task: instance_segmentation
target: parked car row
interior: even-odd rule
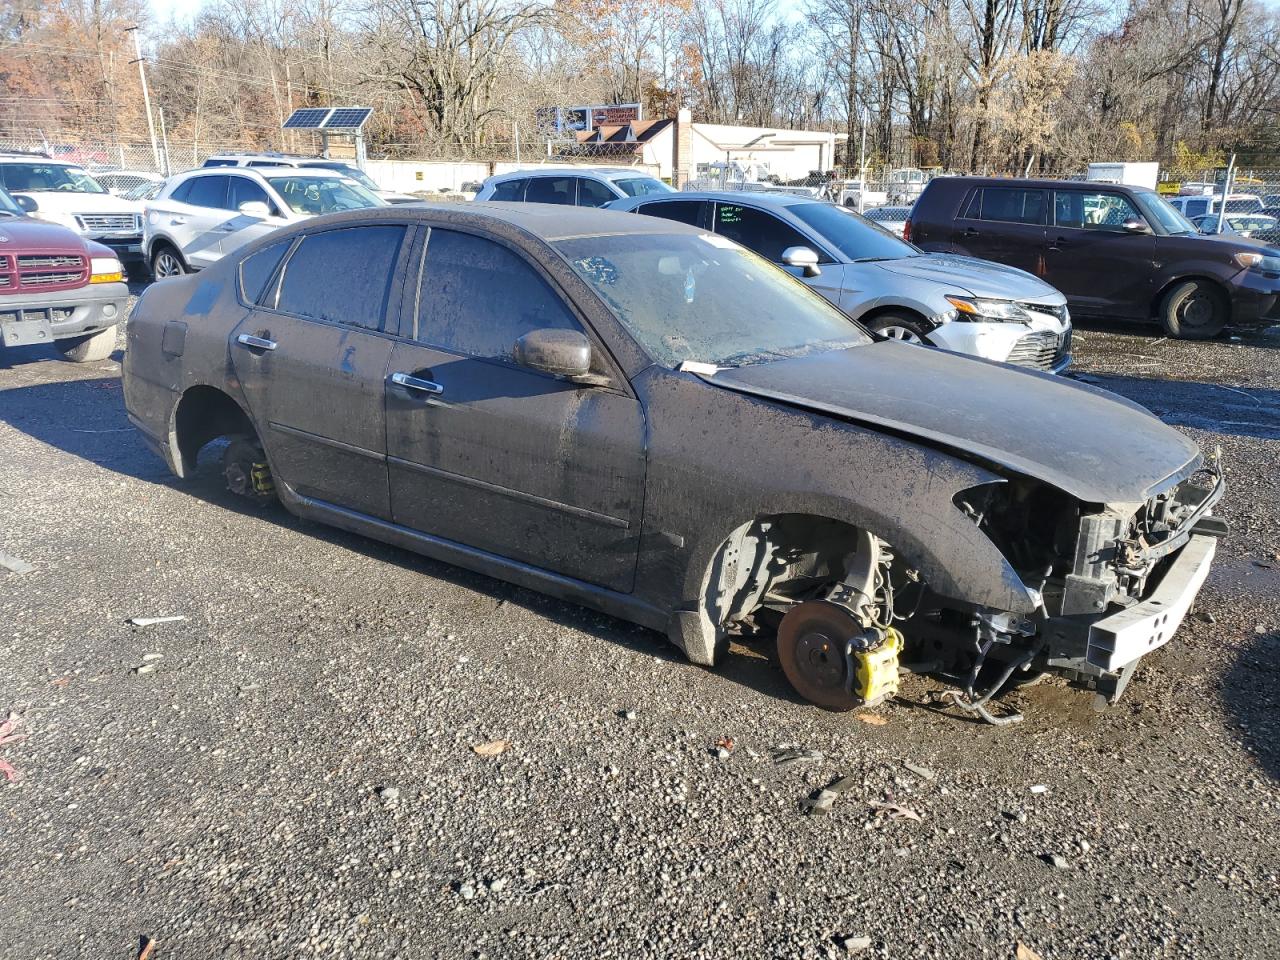
[[[1114,702],[1144,655],[1170,641],[1205,579],[1224,525],[1210,514],[1223,491],[1221,470],[1186,437],[1131,403],[1080,383],[871,336],[831,301],[900,275],[930,298],[943,289],[993,323],[1024,324],[1022,299],[987,304],[972,275],[1040,284],[1016,270],[922,253],[839,207],[790,197],[711,194],[632,197],[630,211],[517,202],[375,207],[294,221],[225,254],[200,274],[151,284],[128,322],[123,385],[130,419],[178,477],[191,477],[210,442],[221,439],[222,470],[231,491],[258,502],[277,498],[292,512],[610,613],[662,632],[696,664],[715,665],[737,632],[773,631],[781,668],[800,695],[829,710],[878,704],[897,690],[899,664],[929,664],[944,677],[967,677],[954,705],[992,723],[1009,721],[989,701],[1013,674],[1060,673]],[[825,297],[787,272],[839,288]],[[1049,293],[1035,311],[1063,302]]]

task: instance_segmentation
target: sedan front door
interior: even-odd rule
[[[396,316],[407,258],[404,224],[377,224],[326,230],[302,237],[278,271],[271,273],[272,263],[254,263],[276,249],[269,246],[246,260],[240,271],[244,289],[266,282],[258,304],[231,334],[230,353],[277,482],[284,482],[296,493],[382,519],[389,518],[384,387],[394,337],[384,332],[388,316]]]
[[[511,356],[516,339],[537,329],[587,331],[573,309],[536,266],[505,244],[475,234],[433,228],[429,235],[416,317],[406,313],[404,335],[394,348],[386,385],[387,447],[393,520],[402,526],[589,583],[624,592],[632,589],[639,543],[645,476],[645,428],[642,407],[596,343],[597,385],[573,383],[515,364]]]
[[[789,273],[801,279],[833,303],[840,304],[843,281],[843,270],[825,269],[836,263],[818,241],[802,233],[795,227],[769,212],[747,205],[720,201],[715,204],[712,227],[716,233],[731,239],[771,261]],[[786,265],[781,261],[784,250],[795,246],[806,247],[817,254],[820,273],[815,277],[805,276],[802,268]]]

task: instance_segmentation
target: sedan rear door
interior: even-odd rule
[[[1046,239],[1046,191],[1038,187],[996,186],[977,187],[963,204],[951,237],[953,248],[975,257],[1010,265],[1043,277],[1043,261]]]
[[[384,385],[394,339],[386,331],[388,318],[397,315],[407,256],[407,227],[400,222],[322,230],[302,237],[261,294],[256,305],[231,335],[230,355],[276,479],[298,494],[381,519],[389,518]],[[277,248],[269,245],[241,264],[242,285],[257,287],[271,265],[254,262]]]

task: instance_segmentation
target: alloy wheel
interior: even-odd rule
[[[156,256],[154,263],[154,272],[156,279],[162,279],[170,277],[183,275],[185,271],[181,262],[172,252],[163,251]]]

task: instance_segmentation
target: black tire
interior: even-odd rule
[[[1169,337],[1195,340],[1213,338],[1224,330],[1229,314],[1229,303],[1221,291],[1209,281],[1199,280],[1188,280],[1177,284],[1169,290],[1161,301],[1160,316],[1163,328]]]
[[[190,272],[180,252],[170,244],[162,243],[155,248],[151,260],[151,269],[152,277],[157,281],[172,277],[185,275]]]
[[[229,491],[256,504],[267,504],[276,498],[275,488],[264,449],[255,437],[236,436],[231,438],[223,456],[223,472]]]
[[[920,318],[904,313],[885,313],[877,316],[865,325],[872,331],[900,341],[930,345],[925,324]]]
[[[106,359],[114,351],[117,339],[117,328],[113,326],[97,333],[78,337],[55,340],[54,345],[64,359],[74,362],[91,362]]]

